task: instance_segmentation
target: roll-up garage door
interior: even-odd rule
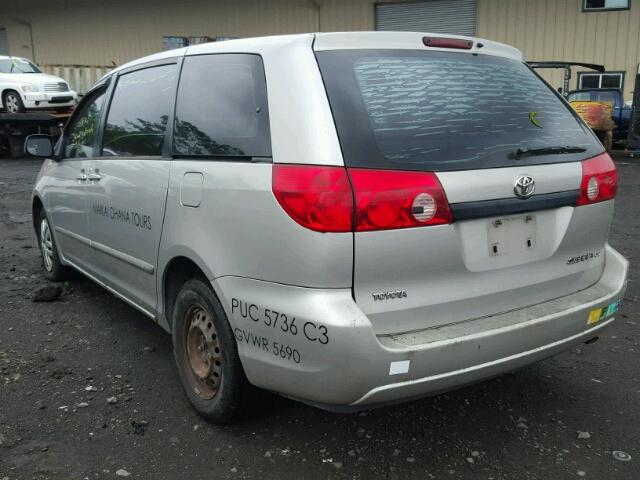
[[[425,0],[417,2],[379,4],[375,6],[376,29],[384,31],[411,31],[453,34],[475,36],[476,26],[476,0]]]
[[[0,55],[8,55],[8,45],[7,34],[6,29],[2,28],[0,28]]]

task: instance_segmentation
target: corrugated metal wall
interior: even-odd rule
[[[172,1],[168,0],[110,0],[106,2],[97,2],[93,0],[67,0],[50,9],[48,2],[40,0],[23,0],[13,6],[11,15],[26,19],[31,23],[36,47],[36,62],[43,64],[68,65],[119,65],[129,60],[161,50],[163,35],[187,36],[250,36],[315,31],[318,27],[317,8],[311,0],[213,0],[209,1],[195,0]],[[0,11],[0,27],[3,15]]]
[[[5,28],[0,28],[0,55],[6,55],[9,53],[9,49],[7,36],[7,32]]]
[[[320,7],[320,24],[316,31],[337,31],[374,30],[374,0],[318,0]]]
[[[554,60],[577,61],[602,64],[610,71],[627,71],[624,88],[626,100],[631,100],[634,87],[634,77],[640,61],[640,0],[631,0],[631,11],[582,12],[582,0],[478,0],[478,35],[512,45],[522,50],[527,60]],[[562,86],[562,71],[547,71],[542,75],[556,87]],[[577,88],[577,73],[580,69],[574,69],[571,87]]]
[[[374,30],[374,5],[390,3],[371,0],[193,0],[112,0],[105,2],[90,0],[65,0],[52,9],[46,0],[22,0],[12,4],[10,16],[5,9],[0,10],[0,26],[8,29],[10,54],[32,56],[29,26],[14,20],[19,18],[30,22],[35,42],[36,63],[45,65],[102,67],[116,65],[162,49],[162,35],[191,36],[249,36],[318,31]],[[528,60],[567,60],[603,63],[610,70],[626,70],[625,93],[629,100],[640,57],[640,0],[631,0],[631,11],[585,13],[581,11],[582,0],[477,0],[477,35],[511,44],[523,50]],[[562,73],[544,74],[556,87],[562,85]],[[574,71],[573,86],[578,75]]]
[[[67,81],[71,89],[82,94],[86,93],[95,83],[112,69],[108,67],[72,65],[41,65],[41,69],[46,73],[60,77]]]
[[[444,33],[474,36],[476,29],[476,0],[429,0],[420,2],[406,2],[394,4],[381,4],[375,5],[376,30],[397,31],[420,31],[438,33]]]
[[[6,26],[9,33],[11,54],[32,57],[26,26],[11,19],[18,18],[27,20],[31,25],[34,37],[36,63],[66,68],[71,77],[65,77],[71,85],[83,91],[84,80],[76,83],[76,74],[85,77],[85,66],[117,66],[139,57],[162,50],[162,36],[180,36],[241,37],[321,31],[374,30],[374,0],[185,0],[178,2],[171,0],[111,0],[105,3],[92,0],[67,0],[53,9],[43,0],[22,0],[12,7],[10,17],[0,9],[0,27]]]

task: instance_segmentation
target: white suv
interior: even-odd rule
[[[54,109],[58,110],[67,109],[76,105],[77,93],[69,89],[68,84],[61,78],[43,73],[40,69],[27,59],[15,57],[0,56],[0,97],[2,101],[2,108],[9,113],[20,113],[28,109]]]

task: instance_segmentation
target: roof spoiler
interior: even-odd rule
[[[550,61],[528,61],[527,63],[532,69],[541,68],[564,69],[564,78],[562,94],[563,96],[567,97],[569,90],[569,82],[571,78],[571,67],[577,66],[586,68],[600,72],[605,72],[605,67],[602,65],[580,62]]]
[[[579,66],[591,69],[600,72],[604,72],[606,68],[602,65],[579,62],[573,62],[551,61],[528,61],[527,64],[533,68],[561,68],[566,69],[575,66]]]

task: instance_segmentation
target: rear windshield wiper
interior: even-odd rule
[[[552,155],[556,155],[578,153],[586,152],[586,149],[582,147],[572,146],[550,146],[552,147],[530,148],[519,148],[512,153],[511,157],[517,160],[524,157],[531,156]]]

